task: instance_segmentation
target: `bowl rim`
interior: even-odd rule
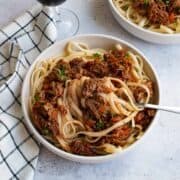
[[[158,36],[163,38],[168,37],[166,38],[176,37],[180,38],[180,33],[171,34],[161,33],[156,32],[152,31],[149,30],[139,26],[136,24],[130,21],[119,12],[116,7],[114,3],[113,4],[113,0],[108,0],[110,5],[113,9],[116,14],[126,23],[128,23],[131,27],[132,25],[134,29],[135,28],[140,31],[144,33],[146,33],[150,34],[154,36]]]
[[[24,103],[25,93],[28,87],[27,88],[26,84],[30,85],[29,84],[28,80],[30,77],[33,69],[35,65],[38,61],[41,61],[40,56],[41,56],[51,49],[52,49],[58,44],[63,44],[71,40],[77,40],[80,38],[85,38],[89,37],[94,38],[104,38],[104,39],[117,41],[121,44],[125,45],[129,49],[131,49],[141,55],[148,65],[153,73],[156,83],[158,92],[158,96],[157,98],[158,104],[160,104],[161,94],[159,77],[155,69],[146,56],[139,50],[131,44],[121,39],[116,37],[103,34],[81,34],[83,35],[78,35],[59,41],[56,42],[52,45],[43,51],[38,56],[33,62],[29,68],[24,79],[22,86],[21,93],[21,97],[22,109],[24,117],[25,123],[30,132],[31,132],[37,141],[39,142],[52,152],[66,159],[73,161],[84,163],[93,163],[104,162],[104,161],[112,159],[118,155],[125,153],[129,151],[143,140],[150,131],[158,118],[159,114],[158,110],[151,123],[143,135],[140,139],[136,141],[128,147],[121,151],[116,153],[106,155],[98,156],[85,156],[73,154],[65,151],[59,148],[58,148],[45,139],[38,131],[34,126],[29,116],[28,109]]]

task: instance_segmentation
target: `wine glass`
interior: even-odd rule
[[[36,0],[38,1],[45,6],[49,6],[53,8],[54,8],[55,18],[56,25],[58,30],[58,39],[64,39],[64,38],[72,36],[76,34],[79,28],[79,20],[76,14],[70,10],[61,8],[57,6],[65,2],[67,0]]]

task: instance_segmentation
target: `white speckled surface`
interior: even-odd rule
[[[180,180],[180,115],[173,114],[162,112],[159,120],[152,131],[143,143],[136,147],[136,149],[111,162],[97,165],[87,165],[71,162],[58,157],[44,148],[41,149],[39,160],[35,176],[35,180],[42,180],[46,179],[59,180],[72,180],[76,179],[81,180],[92,180],[96,179],[103,180],[157,180]],[[68,0],[63,6],[73,10],[79,16],[80,22],[80,28],[79,33],[103,33],[113,35],[121,38],[133,44],[145,53],[157,70],[160,77],[162,88],[162,104],[180,106],[180,45],[172,46],[165,46],[146,43],[132,36],[123,30],[116,22],[113,18],[107,6],[107,0]],[[31,6],[36,0],[5,0],[0,0],[0,27],[9,22],[27,8]]]

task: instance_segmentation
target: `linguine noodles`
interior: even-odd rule
[[[180,8],[180,4],[178,4],[176,9],[170,8],[173,6],[171,2],[171,1],[176,2],[173,0],[167,1],[170,3],[166,5],[163,1],[159,2],[159,0],[146,0],[148,1],[140,0],[112,0],[120,14],[122,15],[129,20],[129,21],[134,23],[140,27],[156,32],[160,33],[171,34],[180,33]],[[163,8],[158,7],[160,3],[162,7],[162,5],[167,9],[165,10],[160,10]],[[152,9],[150,12],[151,5],[153,2],[155,6],[152,5]],[[155,7],[157,8],[153,9]]]
[[[117,45],[108,51],[100,48],[94,49],[90,49],[87,44],[76,42],[69,42],[65,50],[64,55],[47,59],[36,64],[31,77],[31,95],[29,103],[33,122],[36,127],[45,138],[58,147],[68,152],[83,155],[100,155],[113,153],[127,147],[141,137],[154,116],[154,110],[149,110],[140,108],[137,103],[147,103],[152,100],[153,92],[152,82],[143,70],[143,59],[138,55],[121,47],[121,45]]]

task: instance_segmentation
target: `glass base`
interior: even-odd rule
[[[57,40],[64,39],[68,37],[70,37],[77,34],[77,33],[79,29],[79,20],[77,15],[72,11],[67,9],[56,7],[57,16],[56,19],[56,24],[58,32],[58,35]]]

